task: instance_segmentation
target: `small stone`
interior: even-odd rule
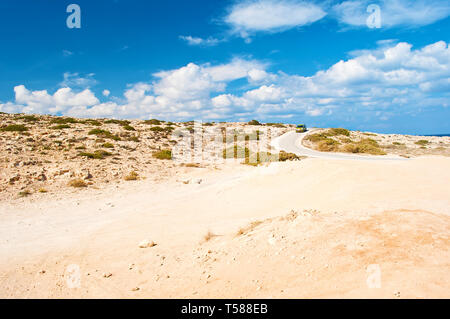
[[[138,291],[141,289],[139,287],[135,287],[130,290],[132,291]]]
[[[152,247],[156,246],[156,243],[152,241],[146,239],[146,240],[141,241],[139,244],[139,248],[145,248]]]
[[[104,273],[103,276],[105,278],[110,278],[112,275],[112,273]]]

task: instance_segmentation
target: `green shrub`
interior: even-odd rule
[[[104,143],[102,146],[102,147],[107,148],[114,148],[114,145],[111,143],[107,142],[108,143]]]
[[[247,123],[249,125],[260,125],[262,124],[258,121],[256,120],[252,120]]]
[[[140,141],[138,136],[131,136],[126,140],[129,141],[138,142]]]
[[[50,123],[55,124],[62,124],[77,123],[77,120],[73,118],[69,117],[56,117],[58,118],[53,118],[50,122]]]
[[[105,138],[112,139],[117,141],[121,139],[117,136],[111,133],[110,131],[101,129],[93,129],[87,134],[91,135],[95,135],[99,137]]]
[[[161,150],[154,153],[153,152],[153,157],[158,158],[156,159],[166,160],[170,160],[172,159],[172,155],[171,150]]]
[[[350,131],[346,129],[342,128],[330,128],[325,134],[328,136],[337,136],[339,135],[350,136]]]
[[[50,129],[60,130],[61,129],[66,129],[70,128],[70,125],[65,124],[62,124],[58,125],[50,127]]]
[[[111,120],[106,120],[105,123],[108,124],[118,124],[122,126],[129,125],[131,122],[127,120],[121,120],[113,119],[109,119]]]
[[[153,125],[160,125],[161,123],[161,121],[156,119],[149,119],[151,120],[146,120],[145,119],[144,124]]]
[[[13,124],[11,125],[10,125],[0,128],[0,131],[7,132],[14,132],[12,131],[19,132],[23,132],[28,131],[28,128],[26,126],[19,124]]]
[[[155,132],[163,132],[164,130],[165,129],[159,126],[153,126],[155,127],[151,127],[150,130],[150,131]]]
[[[123,124],[123,128],[128,131],[136,131],[136,129],[128,124],[124,125]]]
[[[81,123],[86,124],[88,124],[96,126],[100,126],[103,124],[97,120],[89,119],[87,120],[85,120]]]
[[[22,116],[18,118],[21,119],[25,121],[26,122],[36,122],[40,120],[34,115],[24,115],[26,116]]]
[[[284,124],[280,123],[267,123],[264,125],[269,126],[280,128],[285,128],[286,126]]]
[[[77,155],[86,157],[90,159],[103,159],[108,156],[111,156],[112,154],[104,150],[97,150],[92,153],[86,152],[84,152],[80,153]]]
[[[428,140],[418,140],[420,141],[416,141],[415,144],[418,145],[424,146],[430,143],[429,142]]]

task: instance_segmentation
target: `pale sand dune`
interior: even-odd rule
[[[141,181],[116,189],[112,187],[101,191],[89,190],[56,200],[0,204],[0,297],[66,297],[99,298],[116,297],[350,297],[425,298],[450,296],[450,255],[448,250],[450,245],[450,159],[442,157],[425,157],[402,162],[388,161],[373,162],[308,159],[297,162],[274,163],[267,167],[250,167],[230,164],[220,170],[193,169],[185,173],[191,178],[202,178],[202,184],[183,184],[174,180],[158,185],[148,181]],[[68,289],[66,266],[77,264],[81,270],[81,288]],[[367,288],[367,268],[370,264],[378,264],[381,270],[381,288]],[[145,239],[153,240],[157,245],[150,248],[138,248],[139,243]],[[209,232],[217,235],[205,243],[202,238]],[[251,221],[261,221],[250,227],[246,227]]]

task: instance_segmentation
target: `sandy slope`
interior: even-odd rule
[[[193,169],[187,173],[192,178],[202,178],[202,183],[185,184],[172,180],[162,185],[141,181],[116,189],[112,187],[101,191],[92,190],[42,202],[0,203],[0,297],[279,297],[450,297],[449,267],[450,201],[450,159],[441,157],[429,157],[402,161],[343,161],[327,159],[308,159],[297,162],[279,163],[257,168],[231,164],[221,170]],[[377,263],[381,270],[381,288],[367,288],[367,266]],[[65,269],[70,264],[79,265],[81,272],[81,287],[69,289],[67,284],[72,275]],[[139,248],[138,244],[144,239],[154,240],[158,245],[150,248]],[[216,234],[206,242],[203,237],[209,232]]]

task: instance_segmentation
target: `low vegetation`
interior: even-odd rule
[[[146,120],[145,119],[144,124],[151,125],[160,125],[161,123],[161,121],[156,119],[149,119],[151,120]]]
[[[249,125],[260,125],[262,124],[258,121],[256,120],[252,120],[247,123]]]
[[[81,179],[74,179],[70,181],[69,181],[68,185],[75,188],[82,188],[87,187],[87,183],[85,182]]]
[[[154,153],[153,152],[153,157],[162,160],[171,160],[172,158],[172,154],[171,150],[161,150]]]
[[[50,121],[51,124],[72,124],[77,123],[77,120],[71,117],[54,117],[56,118],[52,118]]]
[[[361,153],[375,155],[385,155],[386,153],[374,139],[368,138],[364,138],[357,140],[351,140],[351,135],[349,130],[342,128],[332,128],[323,132],[311,134],[305,137],[305,141],[313,143],[316,150],[326,152],[336,152],[357,153]]]
[[[67,129],[71,128],[71,126],[67,124],[61,124],[54,126],[50,127],[50,129],[59,130],[63,129]]]
[[[424,146],[430,143],[429,142],[428,140],[418,140],[420,141],[416,141],[415,144],[417,145]]]
[[[117,141],[120,140],[120,137],[111,133],[110,131],[101,129],[93,129],[87,133],[90,135],[95,135],[102,138],[112,139]]]
[[[79,153],[79,156],[88,157],[86,158],[93,159],[103,159],[108,156],[111,156],[112,154],[104,150],[97,150],[92,153],[86,152]]]
[[[125,177],[124,179],[127,181],[134,181],[139,179],[139,176],[137,172],[133,171],[131,172],[126,176]]]
[[[26,126],[19,124],[13,124],[3,127],[0,128],[0,131],[5,132],[23,132],[28,131],[28,128]]]

